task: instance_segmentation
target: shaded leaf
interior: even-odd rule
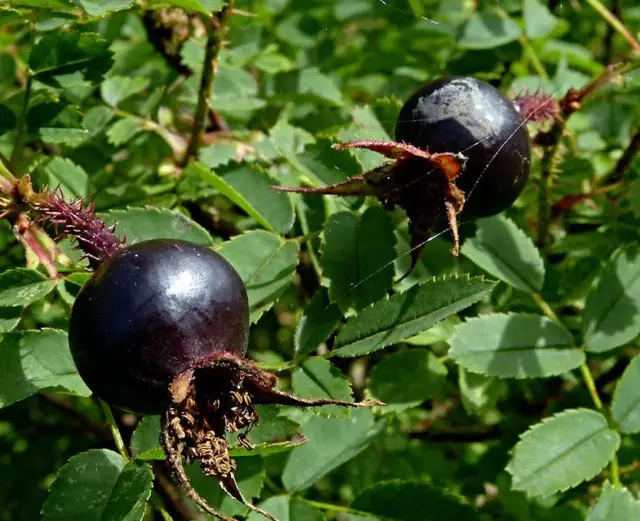
[[[137,426],[132,436],[131,443],[131,449],[134,457],[141,460],[164,460],[166,456],[159,442],[160,438],[161,424],[161,420],[160,416],[153,415],[151,416],[143,416]]]
[[[319,288],[315,293],[310,303],[305,309],[304,315],[299,319],[294,340],[297,354],[306,354],[310,353],[319,347],[337,328],[342,318],[342,314],[336,305],[330,303],[327,292],[325,288]]]
[[[251,321],[256,322],[273,304],[279,297],[291,280],[298,262],[298,244],[294,241],[286,241],[274,234],[259,230],[245,233],[226,242],[217,251],[226,258],[234,267],[241,277],[245,284],[249,300]]]
[[[83,382],[78,374],[69,350],[67,335],[64,331],[49,329],[34,331],[25,331],[6,333],[0,343],[0,407],[4,407],[34,394],[43,389],[60,388],[66,391],[83,396],[88,396],[92,393]]]
[[[11,8],[2,6],[0,9],[0,27],[4,27],[13,24],[22,23],[24,18],[21,12],[16,9]]]
[[[339,357],[357,356],[381,349],[388,345],[399,342],[426,330],[441,320],[477,302],[490,293],[496,283],[479,278],[457,277],[444,277],[437,279],[433,279],[412,287],[406,291],[379,302],[349,320],[339,332],[335,345]]]
[[[98,17],[103,16],[109,13],[130,7],[134,3],[133,0],[77,0],[80,5],[89,15]]]
[[[635,247],[623,250],[615,254],[603,272],[597,284],[590,293],[585,304],[583,331],[587,351],[596,352],[603,352],[620,346],[632,340],[640,334],[640,254]]]
[[[181,239],[209,246],[213,244],[213,240],[207,231],[201,226],[187,217],[182,213],[177,211],[152,207],[130,208],[124,210],[112,210],[102,215],[109,224],[117,223],[116,234],[120,236],[126,236],[127,242],[132,243],[161,238],[168,239]]]
[[[640,501],[637,500],[630,491],[625,488],[613,487],[609,481],[605,481],[599,498],[590,510],[585,521],[635,521],[640,518]]]
[[[430,398],[440,391],[446,381],[447,369],[428,349],[414,348],[389,355],[374,367],[370,380],[369,388],[374,397],[379,399],[388,404],[411,404],[416,405]]]
[[[5,105],[0,105],[0,135],[6,132],[15,128],[17,121],[17,119],[14,112]]]
[[[268,444],[287,442],[293,438],[297,433],[299,428],[299,423],[283,415],[280,407],[272,405],[259,405],[255,407],[259,414],[260,419],[259,424],[251,429],[248,436],[249,441],[256,446],[257,453],[262,453],[261,450],[268,452]],[[249,451],[248,455],[252,454]]]
[[[477,234],[473,238],[466,240],[462,248],[461,252],[481,268],[511,285],[526,292],[539,291],[542,287],[545,273],[543,261],[537,249],[530,238],[509,219],[503,216],[497,216],[477,221]]]
[[[22,307],[0,307],[0,334],[9,332],[13,330],[19,323],[21,319]]]
[[[42,510],[42,520],[47,521],[68,521],[74,519],[89,521],[141,521],[144,515],[147,501],[150,496],[153,480],[153,473],[146,463],[135,461],[128,463],[118,454],[108,450],[101,449],[88,451],[70,458],[57,475]]]
[[[463,405],[468,414],[482,415],[495,406],[499,398],[506,394],[507,388],[504,381],[479,374],[466,371],[463,367],[460,367],[458,381]]]
[[[139,76],[129,77],[131,76],[111,76],[101,84],[100,90],[102,98],[110,106],[115,107],[128,98],[146,89],[150,83],[150,79]]]
[[[206,15],[209,15],[216,11],[222,10],[223,4],[223,0],[149,0],[148,5],[157,7],[166,6],[178,7],[190,12],[199,12]]]
[[[331,148],[332,142],[328,140],[318,140],[317,142],[309,145],[305,148],[303,153],[296,157],[297,163],[302,166],[305,174],[312,181],[313,186],[322,186],[340,183],[350,177],[361,173],[361,168],[360,164],[353,153],[348,150],[338,150]]]
[[[549,34],[557,24],[558,20],[551,13],[548,7],[539,0],[523,0],[523,16],[525,24],[525,32],[527,37],[532,39],[543,38]]]
[[[490,8],[474,14],[465,27],[462,36],[457,42],[461,47],[471,49],[490,49],[501,46],[516,40],[521,36],[521,30],[519,25],[506,14],[503,10],[496,8]]]
[[[428,483],[410,482],[404,482],[399,480],[380,483],[368,488],[355,498],[351,504],[351,508],[371,515],[373,519],[405,521],[475,521],[480,519],[478,515],[470,505],[464,503],[461,498],[441,488]]]
[[[514,448],[507,470],[513,477],[513,489],[525,491],[529,496],[547,496],[556,492],[563,491],[593,477],[611,461],[620,444],[620,436],[608,426],[606,418],[596,411],[585,409],[573,409],[564,411],[546,419],[530,428],[521,438]]]
[[[246,212],[268,230],[280,233],[286,233],[292,226],[295,218],[292,204],[287,194],[271,189],[270,186],[277,184],[277,180],[274,179],[258,166],[250,164],[241,164],[228,171],[221,177],[199,163],[193,163],[189,166],[207,183],[218,190]]]
[[[339,369],[326,359],[316,357],[305,360],[292,374],[292,388],[295,395],[307,398],[328,398],[349,401],[353,401],[351,386],[348,380]],[[335,406],[326,406],[319,409],[323,414],[338,416],[344,416],[349,414],[349,410],[343,407]]]
[[[16,268],[5,271],[0,275],[0,306],[8,306],[8,307],[25,305],[38,300],[44,297],[54,289],[56,282],[47,278],[39,272],[31,269],[21,268]]]
[[[44,170],[48,178],[48,185],[53,188],[59,187],[66,198],[74,199],[83,198],[88,196],[89,178],[86,172],[79,166],[75,164],[69,159],[59,157],[55,157],[45,165]]]
[[[337,106],[342,106],[344,102],[341,91],[331,77],[323,73],[316,67],[309,67],[302,69],[283,73],[276,76],[275,85],[276,93],[282,96],[291,97],[291,95],[296,95],[300,96],[304,99],[310,99],[313,101],[323,101],[326,103]]]
[[[449,342],[451,346],[450,356],[468,370],[490,376],[496,376],[504,378],[526,378],[547,377],[563,373],[579,367],[585,360],[584,352],[576,348],[572,335],[565,327],[543,316],[523,314],[495,314],[472,318],[457,327],[453,336]]]
[[[72,146],[78,145],[84,141],[89,136],[89,132],[85,129],[79,128],[49,127],[43,127],[38,131],[43,141],[52,144],[62,144]]]
[[[113,52],[109,49],[110,43],[106,40],[100,39],[97,34],[82,32],[57,32],[53,34],[45,34],[32,49],[29,58],[29,65],[36,79],[54,87],[62,87],[60,81],[62,77],[78,72],[84,79],[97,84],[103,79],[103,75],[110,69],[113,63]]]
[[[119,120],[110,127],[107,131],[108,142],[115,146],[119,146],[125,143],[135,136],[138,133],[143,130],[143,124],[138,118],[130,117],[126,117]]]
[[[372,412],[368,409],[355,409],[349,418],[327,418],[319,416],[312,417],[302,428],[302,432],[308,439],[307,443],[294,449],[289,456],[282,474],[282,481],[287,491],[301,490],[311,486],[327,474],[353,457],[366,447],[370,441],[378,435],[384,426],[383,422],[375,423]]]
[[[611,411],[613,419],[619,427],[620,431],[626,433],[636,433],[640,432],[640,355],[636,355],[629,364],[619,381],[613,396]]]
[[[343,311],[352,308],[359,310],[384,297],[392,285],[394,273],[395,245],[395,237],[390,216],[381,207],[371,207],[360,217],[350,212],[342,212],[331,215],[324,228],[324,243],[322,259],[323,276],[328,282],[330,302],[336,303]]]
[[[197,463],[187,467],[187,473],[193,486],[197,491],[211,506],[227,516],[245,515],[249,512],[248,508],[232,498],[221,489],[217,480],[203,474],[200,467]],[[235,475],[242,494],[250,501],[259,496],[262,489],[265,477],[265,472],[263,458],[255,456],[242,458],[237,461],[238,466]],[[216,519],[207,514],[206,519]]]

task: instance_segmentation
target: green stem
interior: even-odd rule
[[[161,516],[164,521],[173,521],[171,515],[167,512],[162,501],[158,495],[154,494],[151,499],[151,503],[156,510]]]
[[[295,240],[300,244],[302,244],[306,242],[314,239],[318,237],[322,232],[321,230],[317,230],[298,237],[297,236]]]
[[[125,460],[129,460],[130,456],[123,439],[114,416],[109,405],[105,402],[99,399],[99,402],[104,414],[111,432],[114,442],[119,452]]]
[[[363,513],[345,506],[332,504],[328,503],[311,500],[304,498],[298,498],[300,499],[309,505],[321,510],[343,513],[362,515]]]
[[[543,298],[540,294],[536,292],[532,292],[530,295],[531,297],[540,308],[547,317],[556,322],[560,322],[559,318],[550,306]]]
[[[540,77],[546,80],[549,80],[549,76],[544,66],[538,57],[534,49],[528,39],[523,36],[519,38],[519,40],[525,54],[529,60],[531,64]]]
[[[614,456],[610,463],[610,475],[612,483],[614,487],[621,488],[622,484],[620,476],[620,470],[618,461],[617,456]]]
[[[22,158],[23,145],[26,128],[26,118],[31,92],[32,88],[33,78],[29,70],[27,77],[22,110],[17,124],[16,137],[14,143],[14,147],[9,162],[10,170],[18,174],[20,165]]]
[[[581,364],[580,369],[582,376],[596,409],[606,416],[610,424],[612,423],[599,395],[592,373],[589,367],[586,363]],[[621,487],[620,473],[618,460],[615,454],[610,463],[610,476],[612,483],[615,487]]]
[[[210,103],[218,66],[219,55],[227,29],[229,16],[233,9],[234,0],[227,0],[226,4],[217,16],[207,18],[204,22],[207,29],[207,41],[205,47],[205,55],[192,131],[183,160],[181,161],[180,166],[186,166],[190,159],[196,156],[201,140]]]
[[[600,412],[604,412],[604,407],[596,387],[594,379],[590,369],[586,363],[583,363],[580,367],[581,374],[585,382],[587,388],[591,396],[593,402],[596,407]]]
[[[586,0],[587,3],[604,19],[625,39],[636,53],[640,53],[640,42],[634,38],[634,37],[621,21],[598,0]]]

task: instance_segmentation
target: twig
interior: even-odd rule
[[[559,159],[559,145],[566,129],[568,118],[575,112],[580,109],[583,102],[600,88],[616,76],[637,67],[638,63],[626,64],[619,63],[607,66],[603,72],[582,89],[570,89],[560,103],[560,115],[554,122],[550,130],[545,132],[540,132],[535,138],[536,143],[545,147],[541,163],[541,180],[539,190],[538,229],[537,246],[544,251],[548,246],[550,238],[550,229],[552,217],[551,208],[552,208],[551,195],[555,168]]]
[[[607,32],[605,36],[603,45],[604,47],[604,62],[609,63],[613,58],[613,46],[614,40],[615,30],[613,26],[609,24],[607,27]],[[618,18],[622,23],[622,0],[613,0],[611,10],[612,14]]]
[[[635,157],[640,151],[640,128],[633,135],[629,144],[618,161],[615,167],[608,175],[604,177],[600,183],[601,187],[610,186],[617,182],[628,170],[632,163]]]
[[[205,21],[207,32],[207,40],[205,48],[205,55],[193,127],[184,157],[180,164],[182,167],[186,166],[190,159],[196,155],[201,139],[205,124],[206,117],[212,94],[215,78],[217,72],[219,55],[227,29],[228,22],[233,6],[234,0],[227,0],[226,4],[218,15]]]
[[[640,53],[640,44],[619,19],[598,0],[585,0],[604,19],[627,41],[634,51],[636,53]]]
[[[623,187],[627,183],[621,182],[611,184],[604,184],[595,188],[590,192],[575,194],[568,194],[552,205],[551,214],[553,218],[569,211],[579,202],[612,192]]]

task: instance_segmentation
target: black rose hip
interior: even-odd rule
[[[244,357],[247,347],[249,323],[248,299],[243,282],[232,266],[220,255],[206,247],[179,240],[151,240],[120,249],[98,266],[94,274],[77,296],[72,311],[69,332],[70,347],[80,375],[97,396],[112,404],[135,412],[163,415],[162,444],[177,481],[203,509],[221,519],[228,519],[214,510],[193,490],[183,469],[183,461],[198,461],[204,473],[217,479],[228,494],[268,517],[273,517],[247,502],[239,490],[234,475],[236,465],[229,455],[225,434],[239,432],[238,443],[250,449],[245,430],[258,422],[254,404],[279,404],[299,406],[334,404],[356,407],[377,404],[372,401],[353,403],[326,399],[306,400],[275,389],[276,377]]]
[[[280,190],[335,195],[375,195],[388,210],[397,205],[403,208],[408,215],[412,241],[413,266],[430,234],[448,227],[454,239],[453,253],[457,255],[459,250],[458,218],[467,220],[497,214],[510,206],[521,193],[529,176],[531,147],[529,135],[521,115],[512,103],[490,84],[473,78],[447,77],[430,82],[412,95],[401,108],[396,124],[394,142],[364,141],[336,144],[334,148],[364,148],[380,153],[393,160],[382,166],[349,179],[341,184],[317,188],[273,187]]]

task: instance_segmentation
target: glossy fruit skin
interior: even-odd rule
[[[169,402],[168,389],[173,378],[187,370],[195,368],[225,352],[242,357],[247,349],[249,322],[248,300],[243,282],[232,266],[221,256],[209,248],[185,241],[160,239],[142,242],[121,250],[103,263],[80,291],[73,306],[69,330],[69,340],[71,352],[81,377],[96,395],[115,406],[143,414],[157,414],[165,410]]]
[[[465,192],[466,198],[462,218],[485,217],[499,213],[511,205],[523,190],[529,175],[531,146],[529,134],[518,112],[510,101],[491,85],[483,81],[466,77],[446,77],[431,82],[412,95],[402,107],[396,124],[395,135],[397,141],[405,142],[433,153],[446,152],[463,154],[469,158],[462,173],[455,181],[456,185]]]

